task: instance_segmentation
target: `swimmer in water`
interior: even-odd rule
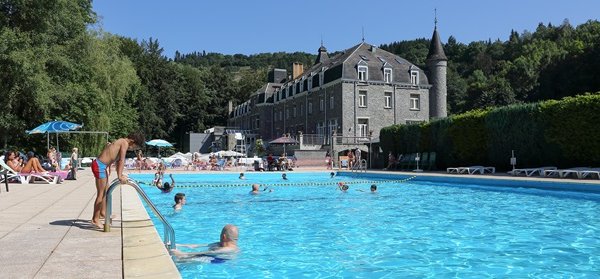
[[[237,245],[238,237],[239,236],[238,229],[235,225],[228,224],[223,227],[220,236],[220,241],[205,245],[198,245],[200,244],[193,245],[179,244],[176,246],[193,248],[200,247],[208,247],[208,251],[194,252],[183,252],[177,249],[172,249],[171,254],[177,258],[183,260],[187,259],[200,258],[201,262],[221,263],[227,260],[232,259],[239,253],[239,249]]]
[[[343,192],[347,192],[347,191],[349,188],[350,187],[343,182],[339,182],[338,185],[338,189],[342,191]]]

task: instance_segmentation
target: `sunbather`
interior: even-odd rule
[[[21,161],[15,161],[16,156],[16,152],[12,151],[8,151],[5,157],[5,162],[9,167],[15,171],[23,173],[29,173],[33,172],[40,173],[47,173],[42,167],[39,161],[36,157],[31,157],[25,164]]]

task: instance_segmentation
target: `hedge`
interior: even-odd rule
[[[514,150],[518,167],[532,167],[552,165],[559,167],[588,166],[600,166],[600,92],[555,100],[551,100],[538,103],[514,105],[485,110],[477,110],[421,124],[391,126],[382,129],[380,135],[382,149],[386,152],[391,151],[395,154],[403,154],[419,152],[437,152],[437,168],[452,166],[483,165],[496,166],[499,170],[509,169],[511,153]]]

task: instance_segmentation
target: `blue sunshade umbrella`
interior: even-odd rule
[[[25,132],[29,134],[40,134],[47,133],[47,144],[49,150],[49,133],[57,133],[57,151],[58,149],[58,133],[71,131],[82,128],[84,124],[78,124],[70,122],[64,121],[51,121],[40,125],[31,130]]]
[[[148,142],[147,140],[146,145],[154,146],[158,147],[158,152],[160,158],[160,147],[171,147],[174,145],[165,140],[159,139],[154,139],[149,141]]]

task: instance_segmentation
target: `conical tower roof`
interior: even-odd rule
[[[444,52],[439,35],[437,31],[437,27],[435,27],[434,30],[430,45],[429,50],[427,57],[427,60],[446,60],[447,62],[447,58]]]

